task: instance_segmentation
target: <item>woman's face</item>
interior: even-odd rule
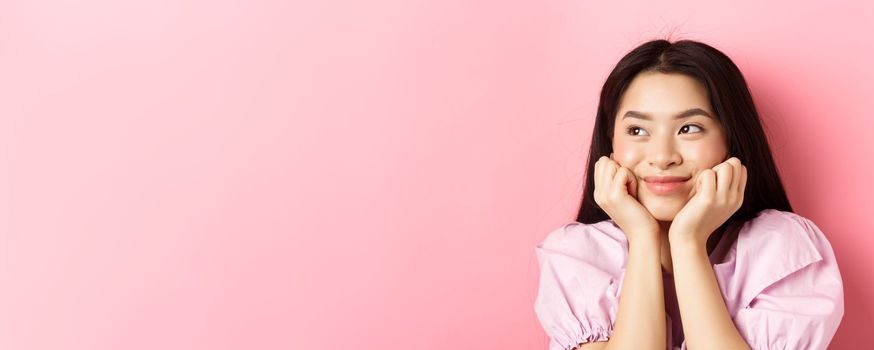
[[[629,169],[637,178],[637,198],[656,220],[670,222],[692,196],[697,177],[701,171],[715,166],[729,158],[726,137],[710,105],[706,89],[699,81],[682,74],[667,74],[655,72],[644,72],[634,78],[621,98],[616,118],[613,139],[614,161]],[[678,176],[685,180],[673,185],[661,185],[662,191],[652,182],[647,182],[647,177]]]

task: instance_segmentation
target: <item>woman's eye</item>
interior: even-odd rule
[[[688,131],[689,127],[693,127],[703,131],[703,130],[700,126],[692,124],[687,124],[689,125],[684,125],[681,129],[681,133],[684,130]]]
[[[631,126],[626,129],[627,134],[634,136],[647,136],[646,131],[639,127],[635,126]],[[697,128],[698,130],[697,132],[701,132],[704,130],[700,126],[692,124],[688,124],[681,127],[680,132],[683,133],[683,132],[690,133],[696,133],[689,129],[691,128]]]
[[[627,128],[628,135],[629,134],[633,136],[643,136],[636,133],[634,132],[637,131],[645,132],[642,128],[634,126],[630,126],[632,127]]]

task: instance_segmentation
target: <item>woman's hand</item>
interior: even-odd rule
[[[631,241],[643,236],[650,236],[650,238],[658,238],[659,232],[659,225],[646,208],[636,199],[638,182],[634,174],[628,169],[620,165],[612,159],[612,152],[610,157],[603,156],[595,163],[595,181],[594,200],[605,212],[624,232],[627,237]]]
[[[747,176],[747,171],[738,158],[732,157],[710,169],[706,169],[700,172],[696,179],[691,198],[687,203],[676,215],[670,227],[669,238],[673,242],[683,242],[704,246],[709,236],[739,209],[743,202]]]

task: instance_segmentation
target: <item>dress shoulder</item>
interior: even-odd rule
[[[727,290],[736,292],[737,299],[727,298],[727,302],[734,305],[733,319],[741,334],[753,348],[809,348],[824,349],[832,338],[843,315],[843,288],[841,276],[832,247],[825,235],[813,221],[798,214],[790,212],[768,209],[752,220],[745,224],[738,239],[738,255]]]
[[[550,350],[568,350],[584,343],[608,340],[612,334],[618,307],[618,295],[621,272],[621,264],[625,246],[621,231],[617,233],[608,221],[591,224],[572,222],[552,230],[535,248],[540,270],[538,290],[534,305],[534,310],[541,325],[548,336]]]
[[[565,224],[553,230],[537,245],[538,249],[551,251],[577,259],[618,276],[623,268],[627,256],[628,246],[627,239],[622,231],[610,219],[600,222],[589,224],[574,221]]]

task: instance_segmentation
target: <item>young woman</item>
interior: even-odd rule
[[[844,313],[842,278],[829,241],[812,221],[793,212],[781,182],[753,100],[741,72],[725,54],[706,44],[689,40],[676,41],[652,40],[634,49],[620,60],[603,85],[592,138],[583,197],[577,220],[552,231],[535,249],[541,271],[535,312],[549,339],[549,349],[825,349],[837,330]]]

